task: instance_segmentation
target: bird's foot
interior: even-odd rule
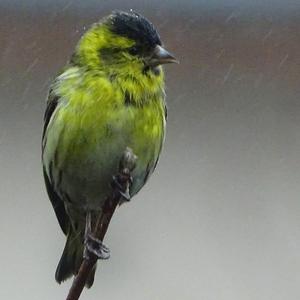
[[[99,259],[109,259],[110,255],[110,251],[109,248],[104,245],[101,240],[98,239],[94,237],[90,234],[87,234],[85,238],[85,242],[84,243],[85,247],[83,256],[85,259],[89,259],[91,253],[97,257]]]
[[[133,181],[132,177],[130,176],[127,178],[121,178],[120,174],[116,176],[113,176],[113,186],[122,197],[125,201],[129,202],[131,199],[129,188]],[[122,177],[124,176],[123,174]],[[125,185],[124,183],[125,181]]]

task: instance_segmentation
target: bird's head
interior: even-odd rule
[[[160,37],[153,24],[144,17],[134,11],[126,12],[116,11],[98,23],[94,24],[90,30],[82,37],[76,49],[75,56],[75,62],[92,69],[105,71],[117,75],[125,74],[131,76],[137,73],[145,74],[150,73],[155,76],[161,74],[161,64],[177,62],[173,55],[163,48]]]

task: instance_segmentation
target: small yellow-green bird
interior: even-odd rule
[[[44,127],[42,143],[42,152],[43,170],[47,191],[61,228],[67,238],[66,244],[55,274],[56,281],[60,283],[73,275],[77,274],[83,258],[84,249],[93,252],[98,258],[105,259],[109,257],[109,249],[91,235],[86,229],[95,221],[95,217],[100,214],[105,201],[112,192],[112,177],[118,173],[119,164],[125,149],[129,147],[137,157],[136,166],[132,173],[132,183],[130,187],[128,198],[133,196],[141,189],[155,169],[164,141],[167,111],[165,101],[163,64],[177,62],[175,58],[163,47],[158,33],[152,24],[143,16],[133,11],[127,12],[117,11],[92,26],[81,38],[70,61],[52,83],[48,97],[47,106],[44,118]],[[94,267],[86,284],[89,288],[93,283],[95,271]]]

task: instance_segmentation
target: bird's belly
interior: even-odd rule
[[[103,145],[81,157],[82,158],[66,165],[62,177],[61,189],[67,194],[69,199],[75,200],[81,205],[85,205],[91,209],[96,209],[101,207],[107,196],[111,195],[111,184],[113,175],[117,175],[119,165],[122,155],[128,144],[122,140],[114,139],[111,145]],[[138,157],[136,167],[132,173],[133,181],[130,193],[132,196],[138,192],[145,183],[149,175],[151,174],[158,155],[159,143],[150,145],[148,142],[143,152],[139,151],[139,147],[134,147],[134,143],[130,145],[133,151]]]
[[[59,152],[56,156],[57,161],[53,166],[53,173],[57,179],[56,188],[65,200],[74,204],[95,210],[100,210],[105,200],[111,193],[111,188],[112,176],[117,174],[120,160],[126,147],[130,147],[138,158],[137,163],[132,175],[133,179],[133,183],[130,192],[132,196],[140,190],[152,172],[159,156],[163,138],[163,127],[157,128],[163,122],[152,124],[143,119],[143,122],[137,122],[132,126],[125,124],[118,124],[114,123],[114,126],[100,126],[101,130],[96,130],[97,126],[91,128],[67,130],[61,133],[59,144],[63,144],[64,151]]]

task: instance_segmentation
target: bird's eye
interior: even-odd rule
[[[128,52],[132,55],[137,55],[138,53],[138,48],[136,46],[132,46],[132,47],[128,49]]]

